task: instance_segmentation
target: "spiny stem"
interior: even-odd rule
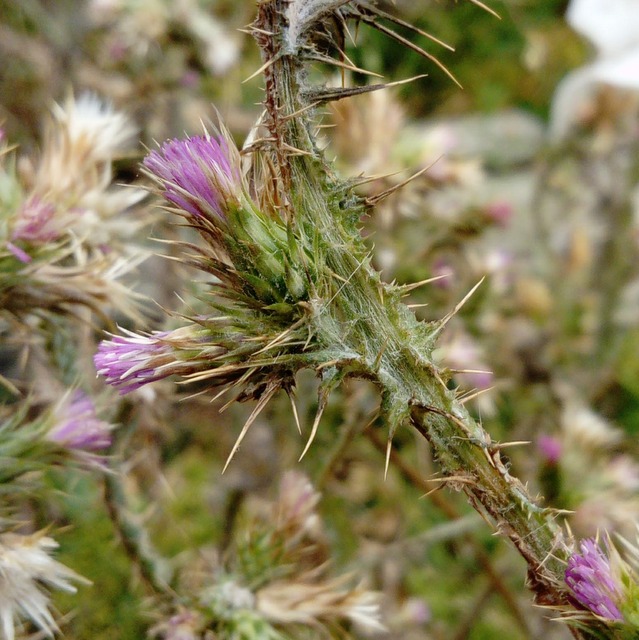
[[[492,563],[490,556],[476,539],[471,535],[467,534],[461,537],[465,544],[471,545],[476,560],[491,582],[495,591],[501,596],[516,622],[527,635],[531,631],[525,617],[513,595],[512,590],[504,582]],[[428,494],[428,498],[449,520],[458,520],[461,516],[453,504],[438,492],[432,492],[432,486],[393,449],[390,455],[391,462],[399,471],[409,483]],[[386,444],[373,428],[368,428],[365,433],[371,442],[381,455],[385,455]]]
[[[127,555],[136,567],[142,580],[150,592],[157,594],[163,594],[169,590],[167,565],[163,559],[159,557],[151,546],[148,533],[131,515],[127,507],[126,491],[120,473],[105,473],[104,484],[104,499],[112,522],[117,531]]]
[[[378,274],[372,267],[354,222],[363,212],[362,202],[346,185],[336,180],[317,151],[312,140],[313,110],[308,107],[302,51],[295,51],[287,40],[287,11],[296,1],[268,0],[259,4],[255,38],[262,49],[263,62],[273,62],[265,67],[267,122],[272,139],[271,150],[280,165],[281,184],[295,225],[305,233],[317,238],[313,265],[319,274],[316,294],[309,302],[310,322],[318,351],[332,364],[324,369],[372,380],[382,392],[382,406],[391,430],[410,423],[430,444],[434,455],[451,487],[464,492],[473,507],[492,521],[497,531],[508,537],[528,564],[528,584],[534,593],[537,603],[556,608],[571,607],[564,581],[565,562],[570,550],[553,512],[538,505],[519,480],[512,477],[487,433],[475,422],[445,383],[431,355],[441,324],[420,324],[402,302],[397,288],[382,283]],[[264,31],[274,34],[267,39],[261,35]],[[302,154],[292,154],[291,149],[302,150]]]

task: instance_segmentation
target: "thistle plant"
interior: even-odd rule
[[[301,456],[309,451],[331,392],[347,378],[370,379],[382,395],[379,411],[387,429],[387,465],[397,429],[412,428],[429,442],[443,475],[442,483],[465,493],[472,505],[494,523],[495,529],[511,540],[528,564],[527,580],[537,603],[560,610],[571,606],[571,593],[563,578],[572,545],[556,521],[557,513],[538,504],[501,458],[501,448],[469,414],[457,392],[449,387],[450,371],[439,366],[433,356],[439,335],[475,289],[437,322],[419,322],[402,301],[402,295],[425,283],[401,285],[383,283],[359,234],[360,217],[389,193],[359,197],[356,180],[340,180],[320,153],[313,133],[320,106],[358,93],[386,88],[383,84],[351,89],[309,85],[306,66],[313,61],[334,62],[318,49],[320,43],[340,41],[324,27],[330,20],[344,38],[349,20],[365,23],[432,59],[431,55],[385,26],[389,22],[409,26],[367,2],[283,2],[271,0],[260,3],[251,31],[262,52],[265,87],[264,112],[241,156],[224,130],[165,143],[146,158],[144,168],[171,209],[199,234],[200,242],[184,244],[184,261],[209,275],[208,311],[183,318],[181,328],[165,333],[118,336],[103,342],[94,360],[100,374],[124,392],[174,374],[180,382],[205,384],[218,393],[234,389],[237,401],[257,401],[227,460],[227,467],[253,422],[280,389],[293,399],[297,372],[307,368],[319,377],[317,414]]]
[[[342,178],[322,151],[321,121],[331,106],[345,121],[338,147],[356,173],[405,168],[386,141],[402,127],[399,108],[383,101],[392,82],[346,87],[348,74],[367,74],[347,57],[345,43],[361,27],[374,29],[430,61],[430,71],[456,79],[429,51],[443,42],[367,0],[260,0],[250,32],[259,46],[264,87],[263,110],[242,146],[236,144],[237,119],[203,124],[198,134],[174,138],[186,122],[157,134],[159,121],[146,117],[142,137],[151,148],[140,166],[141,181],[125,189],[114,183],[113,160],[130,149],[135,130],[126,117],[90,95],[54,107],[38,154],[31,157],[9,146],[0,130],[0,313],[3,347],[12,357],[1,381],[12,400],[0,413],[0,478],[4,501],[0,508],[0,634],[9,640],[34,630],[50,636],[59,631],[48,590],[72,591],[83,579],[50,556],[56,545],[47,533],[60,521],[72,521],[57,501],[81,502],[78,531],[89,521],[90,551],[105,528],[121,540],[104,572],[154,620],[147,635],[164,640],[282,640],[394,634],[393,605],[410,601],[408,580],[388,589],[384,570],[337,568],[349,553],[348,544],[333,552],[343,534],[321,509],[320,492],[329,498],[344,468],[370,443],[386,460],[376,468],[384,494],[400,478],[407,501],[413,488],[426,495],[450,519],[458,520],[455,499],[435,491],[446,487],[460,493],[523,556],[534,600],[550,615],[566,620],[574,638],[628,638],[636,636],[636,552],[628,545],[623,559],[610,542],[576,541],[562,522],[565,513],[548,507],[514,476],[503,449],[516,443],[495,442],[470,412],[471,403],[498,378],[488,371],[492,353],[477,341],[468,306],[491,306],[497,286],[495,276],[511,258],[504,251],[481,263],[488,277],[453,301],[452,268],[436,247],[449,232],[428,234],[423,251],[425,273],[404,285],[384,281],[363,230],[368,215],[394,216],[404,197],[420,212],[431,207],[423,192],[433,184],[469,184],[486,179],[474,158],[465,167],[448,158],[406,180],[395,176]],[[220,74],[237,59],[236,39],[219,37],[219,25],[193,0],[171,7],[164,0],[89,2],[89,23],[102,30],[98,58],[108,57],[103,85],[115,69],[136,71],[118,98],[163,108],[157,95],[188,69]],[[597,425],[565,401],[565,434],[540,439],[545,471],[574,491],[560,506],[570,508],[588,495],[614,497],[607,514],[635,504],[634,466],[618,455],[621,441],[610,428],[575,435],[567,428]],[[130,271],[146,257],[146,224],[160,216],[142,204],[144,180],[177,223],[172,231],[158,225],[152,235],[171,234],[166,241],[177,274],[189,273],[176,293],[183,306],[147,323],[128,284]],[[192,453],[211,437],[209,405],[222,398],[224,410],[237,402],[250,402],[236,442],[223,450],[225,476],[220,478],[210,450],[197,461],[207,473],[205,503],[193,510],[196,497],[186,470]],[[470,547],[492,594],[496,590],[526,637],[539,637],[508,583],[492,565],[488,547],[465,532],[480,519],[471,516],[452,523],[451,557]],[[282,474],[278,497],[269,502],[262,493],[291,449],[278,428],[279,396],[288,397],[302,442],[296,452],[322,465],[313,483],[297,470]],[[514,211],[507,201],[497,200],[456,217],[460,235],[508,225]],[[347,513],[348,536],[396,542],[367,504],[368,530]],[[327,453],[313,442],[323,440],[341,398],[345,428]],[[317,376],[317,410],[309,426],[304,423],[309,375]],[[429,321],[420,320],[406,298],[418,289],[429,304]],[[122,555],[138,575],[133,587],[114,574]],[[350,111],[346,97],[380,98],[374,110]],[[318,70],[335,66],[343,83],[317,84]],[[413,558],[384,550],[380,554],[405,567]],[[78,616],[71,623],[92,637],[101,636]],[[422,638],[428,610],[422,601],[416,625]],[[95,374],[112,387],[95,398]],[[440,473],[426,481],[431,455]],[[266,471],[251,468],[259,455],[268,462]],[[169,493],[178,516],[164,512]],[[368,540],[357,561],[370,561]],[[432,151],[418,161],[429,166],[437,156]],[[601,336],[611,332],[611,310]],[[81,570],[97,583],[105,576]],[[267,433],[267,446],[251,444]],[[457,637],[469,635],[462,620]],[[420,536],[420,563],[427,553]],[[457,384],[475,387],[463,395]],[[510,288],[505,275],[500,295]],[[95,502],[85,510],[88,492]]]

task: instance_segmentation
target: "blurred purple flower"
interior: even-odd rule
[[[441,289],[450,289],[455,277],[455,269],[445,258],[441,257],[435,260],[431,270],[433,278],[440,278],[432,283],[434,286]]]
[[[556,465],[561,458],[563,446],[561,442],[558,438],[545,434],[539,436],[537,443],[537,447],[545,462],[552,465]]]
[[[405,615],[412,624],[417,625],[423,625],[429,622],[432,618],[432,612],[428,604],[424,599],[416,597],[411,597],[406,600],[403,607]]]
[[[486,218],[490,221],[502,227],[508,227],[513,215],[513,208],[511,202],[500,200],[488,204],[484,210]]]
[[[119,389],[122,395],[126,394],[137,389],[146,384],[166,377],[171,374],[171,370],[159,371],[161,365],[173,362],[171,347],[162,340],[170,332],[156,332],[148,336],[139,335],[128,331],[128,336],[115,336],[111,339],[102,341],[99,345],[94,360],[98,375],[105,377],[107,383]]]
[[[200,631],[203,624],[202,616],[194,611],[184,609],[179,612],[168,619],[160,623],[151,629],[151,636],[155,638],[161,638],[164,640],[197,640],[202,637]]]
[[[32,261],[32,257],[25,251],[11,242],[6,242],[6,248],[20,261],[26,264],[30,263]]]
[[[490,388],[494,382],[494,374],[487,369],[481,348],[475,339],[463,331],[458,331],[450,337],[441,349],[444,363],[451,369],[456,371],[455,378],[466,387],[482,390]]]
[[[159,151],[153,151],[144,159],[143,164],[147,171],[163,188],[165,198],[186,212],[198,217],[204,217],[218,224],[225,219],[225,211],[230,203],[239,201],[241,190],[241,181],[239,165],[239,157],[236,150],[230,146],[225,138],[215,138],[207,135],[190,137],[184,140],[173,139],[164,143]]]
[[[589,538],[580,543],[581,554],[577,553],[573,554],[569,560],[565,575],[565,581],[578,602],[598,616],[613,621],[623,621],[624,619],[617,605],[622,595],[621,586],[613,574],[610,561],[593,538]]]
[[[193,89],[198,87],[200,83],[201,78],[199,73],[195,70],[189,69],[183,73],[180,79],[180,85],[188,89]]]
[[[48,432],[46,437],[50,441],[72,450],[90,452],[100,451],[109,447],[111,443],[111,425],[97,418],[95,408],[91,399],[80,390],[76,390],[65,398],[55,411],[56,422]]]
[[[37,197],[30,197],[23,205],[20,210],[11,234],[11,240],[21,240],[34,243],[44,243],[55,239],[59,237],[61,230],[55,219],[55,209],[53,205],[45,202],[41,199]]]

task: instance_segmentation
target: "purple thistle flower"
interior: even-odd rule
[[[239,165],[239,157],[236,150],[230,146],[224,138],[218,139],[207,135],[190,137],[184,140],[175,139],[166,141],[158,151],[153,151],[144,159],[143,164],[146,169],[164,189],[164,197],[173,204],[196,217],[204,217],[219,224],[225,217],[225,212],[229,202],[238,202],[241,194],[241,179]]]
[[[54,415],[57,420],[46,436],[48,440],[69,449],[82,452],[93,452],[108,448],[111,443],[111,425],[97,418],[95,408],[91,399],[79,389],[67,395],[62,402],[55,410]]]
[[[128,331],[128,336],[115,336],[111,339],[102,341],[99,345],[94,360],[98,375],[104,376],[107,383],[119,389],[121,394],[124,395],[141,387],[146,384],[166,377],[172,374],[170,370],[160,371],[161,366],[174,361],[170,345],[163,340],[170,332],[156,332],[148,336],[139,335]]]
[[[612,571],[610,560],[604,553],[594,539],[590,538],[582,541],[580,545],[581,554],[575,553],[570,557],[565,574],[566,583],[579,603],[600,617],[613,621],[621,621],[625,620],[617,605],[622,596],[621,586]]]

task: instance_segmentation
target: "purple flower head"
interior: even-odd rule
[[[66,396],[56,409],[54,413],[56,422],[46,435],[48,440],[66,448],[77,451],[92,452],[99,451],[110,446],[111,442],[111,425],[97,418],[94,405],[90,398],[79,389]]]
[[[39,198],[34,196],[28,199],[23,205],[20,210],[11,234],[11,240],[21,240],[34,243],[44,243],[54,240],[60,236],[61,230],[55,218],[55,209],[53,205],[45,202]]]
[[[143,164],[146,169],[163,188],[165,198],[186,212],[197,217],[202,216],[218,224],[225,219],[225,211],[230,202],[237,202],[241,194],[241,178],[237,151],[228,144],[225,138],[216,138],[208,136],[193,136],[183,140],[174,139],[166,141],[158,151],[153,151],[144,159]]]
[[[565,574],[565,581],[577,601],[582,605],[600,617],[613,621],[623,621],[624,619],[617,605],[622,596],[621,584],[613,573],[610,560],[604,553],[595,540],[591,538],[582,541],[580,545],[581,554],[575,553],[570,557]]]
[[[167,377],[171,372],[170,370],[160,371],[161,366],[173,362],[172,349],[168,343],[163,340],[170,332],[156,332],[148,336],[139,335],[128,331],[128,336],[115,336],[111,339],[102,341],[94,357],[94,361],[98,375],[105,377],[107,383],[119,389],[122,396],[148,383]]]

